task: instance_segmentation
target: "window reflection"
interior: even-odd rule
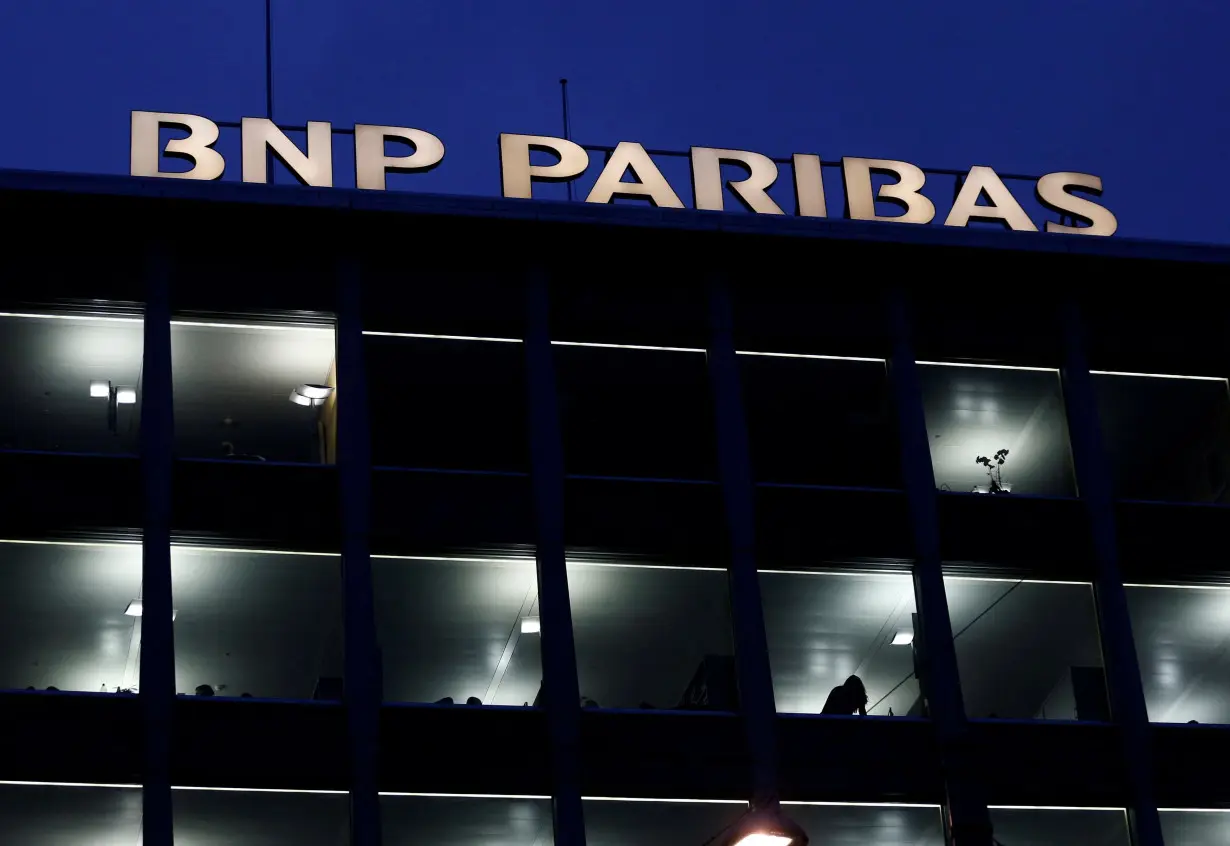
[[[879,846],[944,846],[943,818],[939,806],[820,805],[788,802],[783,804],[783,811],[807,832],[811,843],[829,846],[865,846],[870,843]]]
[[[60,317],[48,315],[0,316],[0,388],[6,407],[0,418],[0,449],[117,454],[136,454],[138,439],[143,330],[141,318]]]
[[[378,637],[383,661],[385,701],[524,706],[535,704],[541,686],[540,635],[536,565],[532,559],[481,560],[378,557],[372,561]]]
[[[1093,843],[1102,846],[1126,846],[1130,843],[1126,813],[1123,809],[1030,809],[998,807],[989,809],[995,838],[1005,844],[1045,844],[1049,846],[1088,846]]]
[[[1056,371],[920,364],[919,373],[935,481],[939,489],[957,492],[1003,492],[1050,496],[1074,496],[1076,491],[1059,376]],[[1001,464],[996,457],[1002,449],[1007,451]],[[989,464],[979,463],[979,458],[988,458]]]
[[[586,799],[584,803],[586,842],[589,846],[627,846],[632,843],[647,846],[677,846],[681,844],[705,844],[741,817],[747,810],[747,802],[735,800],[697,802],[657,802],[646,800],[608,800]]]
[[[868,697],[867,714],[879,716],[923,715],[914,659],[914,621],[915,603],[912,578],[906,573],[800,572],[761,572],[760,581],[777,708],[779,712],[821,714],[831,690],[855,675],[862,681]]]
[[[972,718],[1110,721],[1110,713],[1095,609],[1091,585],[947,576],[945,586],[966,713]]]
[[[1163,810],[1160,815],[1164,838],[1167,846],[1222,846],[1226,843],[1230,843],[1230,812],[1223,809],[1175,811]]]
[[[738,708],[726,574],[725,570],[663,567],[568,561],[568,577],[582,703],[591,707],[734,711]]]
[[[434,796],[430,797],[387,794],[380,797],[383,842],[392,846],[412,846],[416,844],[442,844],[446,846],[550,846],[553,842],[553,828],[550,799],[543,797],[500,797],[482,798]]]
[[[141,595],[141,548],[135,544],[46,544],[0,542],[0,568],[4,581],[0,596],[0,688],[114,692],[136,688],[139,679],[140,619],[131,614],[133,601]]]
[[[1230,496],[1230,396],[1225,379],[1191,378],[1168,378],[1096,373],[1093,378],[1106,451],[1118,497],[1126,499],[1191,502],[1225,502]]]
[[[333,463],[336,432],[336,385],[334,332],[331,327],[275,324],[245,326],[176,320],[171,330],[176,452],[180,457],[309,463]]]
[[[232,790],[206,790],[178,788],[171,792],[175,846],[230,846],[234,844],[285,843],[300,846],[345,846],[349,841],[349,797],[343,793],[316,793]]]
[[[1150,720],[1154,722],[1183,723],[1192,722],[1226,724],[1230,722],[1230,588],[1129,585],[1126,589],[1133,633]]]
[[[43,846],[79,846],[86,843],[96,846],[130,846],[140,842],[142,818],[142,790],[137,787],[34,785],[0,785],[0,817],[3,821],[5,842]]]
[[[339,556],[256,552],[177,547],[172,550],[172,574],[177,691],[181,694],[333,701],[342,699],[342,610]]]

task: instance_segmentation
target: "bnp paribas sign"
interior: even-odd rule
[[[647,151],[640,143],[623,141],[612,147],[588,148],[564,138],[536,135],[500,134],[499,157],[503,197],[531,199],[536,182],[572,182],[591,170],[590,150],[602,152],[601,170],[583,202],[608,205],[618,198],[635,198],[661,208],[686,208],[679,195],[654,161],[659,151]],[[779,179],[779,162],[791,170],[796,216],[814,218],[829,216],[821,168],[830,164],[814,154],[794,154],[788,159],[775,159],[758,152],[693,146],[688,153],[694,208],[723,212],[728,193],[748,211],[773,216],[787,213],[768,192]],[[199,115],[134,111],[131,120],[131,174],[135,176],[203,180],[220,180],[227,164],[216,147],[222,125]],[[937,221],[935,204],[923,193],[928,171],[904,161],[843,156],[840,160],[846,218],[929,225]],[[270,154],[277,157],[302,184],[317,187],[333,187],[333,135],[337,130],[329,122],[311,121],[305,125],[306,149],[302,149],[268,118],[243,118],[240,124],[242,181],[267,183]],[[361,190],[385,190],[387,173],[427,172],[442,164],[446,149],[440,138],[424,130],[397,126],[358,124],[354,126],[354,184]],[[1117,219],[1106,207],[1088,198],[1102,195],[1102,180],[1093,174],[1065,171],[1029,178],[1038,204],[1060,215],[1060,222],[1045,221],[1045,232],[1108,236],[1117,230]],[[1039,228],[1000,176],[991,166],[975,166],[956,174],[958,190],[942,225],[963,228],[973,221],[993,221],[1011,230],[1036,232]],[[188,170],[163,171],[164,156],[189,160]],[[389,155],[387,141],[408,143],[412,153]],[[181,136],[162,141],[164,127],[178,129]],[[533,152],[547,153],[551,163],[534,163]],[[896,214],[881,214],[885,203],[894,207]],[[732,165],[742,178],[729,179]]]

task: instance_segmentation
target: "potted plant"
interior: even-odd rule
[[[1009,451],[1006,447],[997,451],[992,457],[980,456],[976,457],[976,463],[985,467],[990,483],[987,492],[993,494],[1010,493],[1009,489],[1004,487],[1002,477],[1002,469]]]

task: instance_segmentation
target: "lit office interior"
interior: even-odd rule
[[[120,455],[136,455],[138,448],[140,383],[142,368],[143,330],[141,317],[121,315],[91,316],[49,312],[0,315],[0,359],[6,363],[0,373],[0,388],[4,391],[6,410],[0,417],[0,449]]]
[[[1095,373],[1093,378],[1105,446],[1117,497],[1121,499],[1179,502],[1224,503],[1230,498],[1230,396],[1225,378],[1115,373]]]
[[[936,487],[945,492],[1012,493],[1052,497],[1072,497],[1077,495],[1059,374],[1053,369],[967,365],[920,361],[918,369]]]

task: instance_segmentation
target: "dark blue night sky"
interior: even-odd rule
[[[342,0],[273,0],[276,120],[287,125],[325,119],[343,127],[362,122],[412,126],[440,135],[448,150],[444,164],[431,174],[391,178],[390,188],[447,193],[498,195],[498,132],[560,135],[559,76],[572,80],[573,136],[582,143],[611,144],[628,139],[656,148],[731,147],[785,157],[794,152],[893,158],[942,169],[987,164],[1002,172],[1085,171],[1104,178],[1104,203],[1118,214],[1121,236],[1214,242],[1230,240],[1222,195],[1230,192],[1230,169],[1223,166],[1230,129],[1230,74],[1224,63],[1230,5],[1216,0],[1014,2],[734,3],[727,0],[605,3]],[[0,137],[1,167],[126,174],[130,109],[189,112],[224,121],[264,114],[264,10],[260,0],[195,0],[191,2],[46,0],[5,5],[0,33],[6,130]],[[338,185],[352,178],[347,139],[339,137],[334,151]],[[219,147],[228,156],[228,178],[238,178],[238,134],[232,130]],[[687,173],[669,164],[663,170],[687,200]],[[951,201],[951,186],[933,193],[941,219]],[[542,197],[563,196],[559,186],[544,186]],[[840,213],[839,195],[830,192],[830,214]],[[1024,201],[1031,189],[1012,187]]]

